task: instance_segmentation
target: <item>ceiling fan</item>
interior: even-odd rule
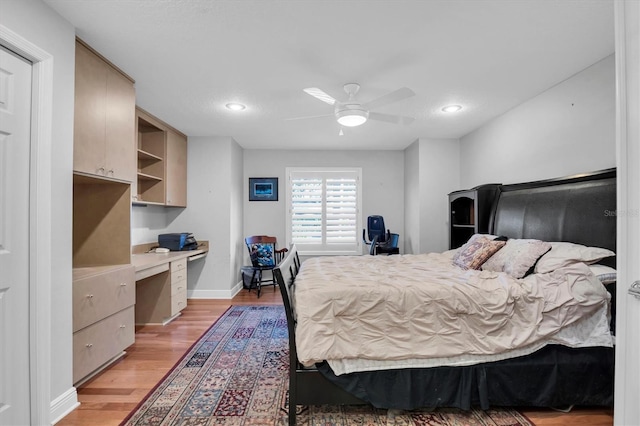
[[[402,124],[407,125],[414,121],[414,117],[400,116],[375,112],[370,110],[414,96],[415,94],[412,90],[404,87],[389,93],[373,100],[363,103],[356,100],[355,97],[361,86],[356,83],[349,83],[344,85],[344,90],[348,96],[348,100],[341,102],[337,100],[319,88],[305,88],[304,92],[330,105],[334,106],[334,113],[322,115],[291,118],[291,120],[325,117],[333,115],[342,126],[351,127],[355,127],[363,124],[369,119],[383,121],[396,124]]]

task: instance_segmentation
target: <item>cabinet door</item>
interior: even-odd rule
[[[132,82],[117,71],[109,66],[106,76],[106,98],[105,153],[105,176],[116,178],[130,182],[134,180],[136,176],[135,151],[136,146],[135,123],[136,119],[135,110],[135,90]]]
[[[166,142],[166,205],[171,206],[186,207],[187,203],[187,140],[184,136],[168,130]]]
[[[74,137],[74,170],[86,173],[104,175],[106,97],[107,65],[99,58],[83,45],[76,42],[75,96]]]

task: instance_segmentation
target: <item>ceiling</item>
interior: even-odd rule
[[[43,0],[76,27],[77,35],[135,79],[138,105],[190,136],[231,136],[245,149],[403,149],[419,138],[459,138],[501,114],[615,52],[614,45],[613,0],[289,0]],[[360,127],[345,128],[343,136],[338,135],[341,127],[332,116],[302,120],[286,120],[295,117],[331,114],[334,108],[302,92],[305,87],[318,87],[340,101],[347,98],[342,85],[353,81],[362,85],[356,99],[365,102],[406,86],[417,95],[375,110],[379,112],[415,117],[413,124],[402,125],[370,120]],[[248,106],[243,112],[232,112],[224,107],[229,102],[240,102]],[[440,109],[447,104],[462,104],[462,112],[445,114]]]

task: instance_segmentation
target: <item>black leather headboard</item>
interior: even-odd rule
[[[494,208],[489,230],[492,234],[514,238],[529,238],[547,241],[563,241],[616,250],[616,172],[614,168],[597,172],[541,181],[501,186],[499,196]],[[615,267],[615,256],[600,262]]]

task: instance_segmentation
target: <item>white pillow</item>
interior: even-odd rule
[[[599,279],[602,284],[611,284],[617,282],[617,271],[613,268],[605,265],[597,264],[588,265],[592,273]]]
[[[578,244],[565,242],[551,242],[552,249],[539,259],[535,267],[535,273],[546,273],[551,272],[559,268],[575,263],[582,262],[588,264],[592,264],[597,262],[606,257],[615,256],[614,252],[604,248],[594,247],[590,247]]]
[[[509,239],[504,247],[492,256],[482,265],[482,269],[497,272],[504,272],[515,278],[523,278],[529,270],[533,267],[540,257],[546,253],[551,249],[551,245],[547,242],[531,239]]]

